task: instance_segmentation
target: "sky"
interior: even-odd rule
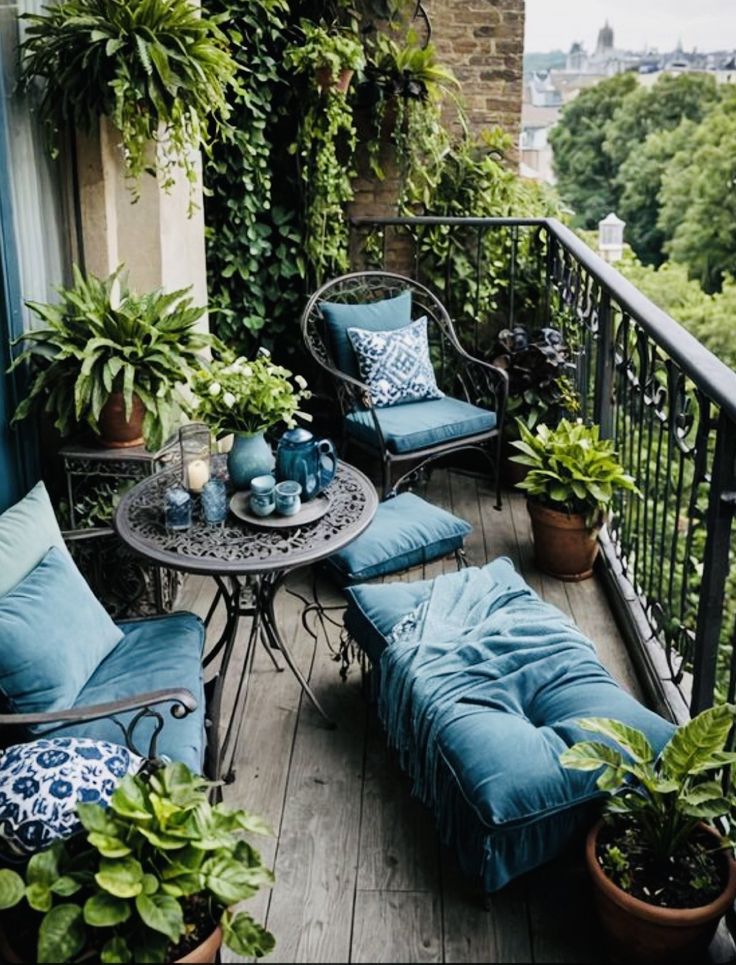
[[[582,41],[588,52],[594,49],[598,31],[607,18],[613,28],[616,47],[637,50],[647,47],[655,47],[662,51],[674,49],[680,37],[684,49],[719,50],[736,48],[736,0],[526,0],[526,35],[525,48],[527,52],[542,52],[558,49],[567,51],[574,40]]]

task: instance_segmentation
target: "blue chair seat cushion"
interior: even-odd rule
[[[472,531],[471,525],[458,517],[410,492],[406,492],[382,502],[368,528],[355,540],[328,558],[326,565],[332,576],[343,586],[383,576],[434,560],[462,548],[465,537]]]
[[[70,708],[99,665],[115,649],[123,634],[99,603],[66,551],[52,545],[38,565],[0,600],[0,693],[9,712],[48,712]]]
[[[182,719],[173,718],[170,704],[161,704],[155,708],[163,720],[163,728],[158,738],[157,754],[187,764],[194,773],[202,773],[205,749],[205,707],[202,656],[205,636],[204,625],[197,616],[186,612],[177,612],[160,617],[150,618],[122,624],[123,637],[115,649],[99,666],[79,695],[73,706],[82,707],[121,699],[156,690],[185,688],[191,692],[197,701],[197,709]],[[111,717],[86,723],[74,723],[55,731],[55,735],[90,737],[120,743],[123,739],[121,729]],[[133,737],[136,750],[146,755],[155,722],[145,718],[136,725]],[[138,711],[119,714],[117,719],[124,725],[128,724]]]
[[[375,408],[376,414],[387,449],[396,454],[415,452],[452,441],[493,431],[496,426],[496,414],[467,402],[450,397]],[[346,432],[359,442],[373,448],[381,448],[370,410],[357,410],[346,415]]]
[[[319,306],[325,320],[329,343],[335,363],[340,371],[356,378],[360,378],[358,362],[348,332],[348,328],[358,328],[371,331],[394,330],[407,326],[411,321],[412,302],[410,289],[396,296],[372,302],[347,304],[335,302],[322,301]]]
[[[436,734],[437,773],[432,780],[436,798],[431,803],[444,841],[454,847],[466,873],[482,877],[486,890],[495,891],[514,877],[554,857],[589,820],[591,807],[600,796],[593,775],[566,769],[558,762],[561,751],[589,735],[576,724],[579,717],[610,716],[644,732],[658,751],[672,735],[672,725],[644,707],[617,685],[596,657],[593,647],[576,647],[566,651],[563,659],[532,658],[502,680],[505,686],[489,688],[486,699],[479,690],[463,712],[451,713]],[[435,580],[408,584],[374,584],[349,587],[345,625],[352,639],[366,651],[377,671],[393,627],[430,596]],[[484,569],[511,593],[532,592],[507,559],[496,559]],[[556,608],[549,606],[549,626],[563,634],[572,625]],[[523,647],[524,628],[514,628]],[[414,773],[415,787],[427,780]],[[445,574],[437,580],[451,580],[459,574]],[[504,622],[503,607],[499,611],[499,627]],[[380,690],[380,671],[374,685]]]
[[[0,844],[6,858],[24,857],[46,848],[56,839],[70,836],[83,829],[75,810],[77,802],[107,805],[120,780],[127,774],[137,774],[144,760],[121,745],[101,741],[65,737],[37,740],[8,747],[0,755]]]

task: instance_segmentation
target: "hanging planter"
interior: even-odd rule
[[[331,67],[327,66],[322,66],[315,69],[315,82],[318,89],[322,92],[334,92],[342,94],[346,94],[355,71],[350,68],[342,68],[335,77]]]
[[[301,43],[294,44],[285,52],[285,61],[299,74],[311,72],[313,76],[315,85],[320,92],[334,91],[343,94],[347,93],[354,72],[363,68],[365,59],[362,45],[357,35],[348,29],[335,26],[328,27],[314,24],[302,19],[300,29],[303,38]]]

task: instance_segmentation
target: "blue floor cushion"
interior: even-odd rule
[[[377,408],[375,410],[388,451],[398,454],[417,451],[449,441],[492,431],[496,425],[495,413],[461,400],[447,397],[436,399]],[[370,410],[358,410],[348,414],[345,421],[348,434],[365,445],[376,448],[380,448]]]
[[[432,561],[462,548],[465,537],[472,531],[471,525],[458,517],[410,492],[406,492],[382,502],[368,528],[356,539],[327,559],[326,566],[333,578],[342,586],[391,574],[413,566]]]
[[[187,688],[197,700],[197,709],[182,719],[173,718],[169,704],[158,705],[156,709],[163,717],[163,728],[158,739],[157,753],[187,764],[194,773],[202,773],[205,748],[205,707],[202,660],[205,635],[203,622],[191,613],[177,612],[162,617],[120,624],[125,635],[113,652],[101,663],[79,695],[74,706],[81,707],[117,700],[154,690]],[[54,736],[92,737],[118,743],[123,742],[121,730],[111,718],[85,723],[75,723],[54,731]],[[135,747],[141,754],[147,754],[154,721],[146,719],[139,722],[134,733]],[[120,721],[129,722],[137,712],[119,714]]]
[[[487,565],[412,584],[358,585],[347,589],[348,605],[345,621],[349,634],[373,660],[379,714],[402,764],[413,780],[413,792],[433,810],[443,841],[455,848],[465,873],[480,877],[487,892],[497,890],[511,879],[555,857],[588,824],[601,794],[595,784],[596,774],[566,770],[559,762],[559,753],[587,735],[575,722],[583,716],[610,716],[643,731],[658,751],[668,740],[674,727],[620,688],[597,659],[592,643],[557,609],[539,599],[506,559],[500,558]]]
[[[136,774],[144,762],[141,758],[122,746],[102,741],[66,737],[38,740],[11,746],[0,752],[0,848],[4,857],[27,856],[48,847],[54,840],[72,835],[82,828],[76,812],[77,802],[107,805],[120,780],[127,774]]]

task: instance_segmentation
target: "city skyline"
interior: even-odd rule
[[[719,50],[736,48],[736,3],[732,0],[700,0],[694,10],[692,0],[651,0],[644,6],[640,0],[617,0],[616,5],[609,0],[558,0],[552,5],[546,0],[526,0],[525,51],[542,52],[557,49],[567,51],[575,40],[581,42],[588,51],[594,50],[598,32],[607,19],[614,31],[616,48],[638,50],[653,48],[663,51],[673,50],[680,40],[685,50]]]

